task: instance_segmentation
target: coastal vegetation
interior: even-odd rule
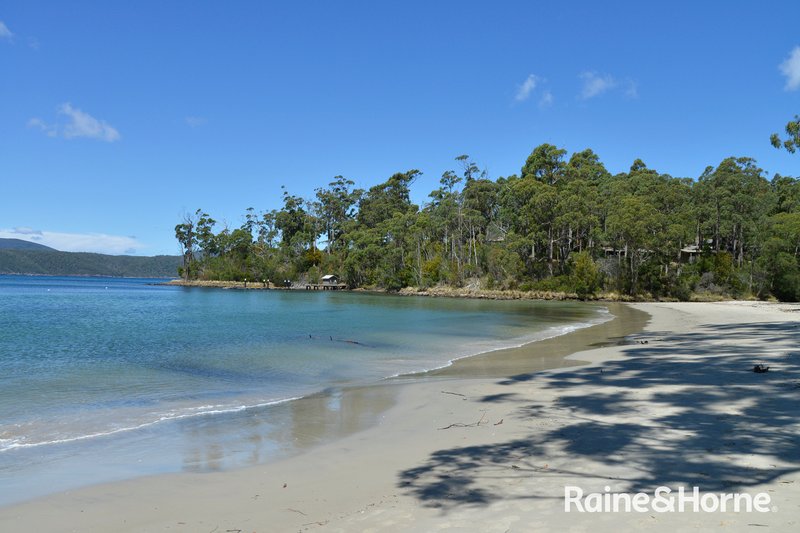
[[[770,180],[752,158],[732,157],[706,169],[698,178],[675,177],[648,167],[637,158],[626,173],[611,174],[591,149],[568,154],[564,148],[542,143],[527,157],[518,174],[493,179],[466,154],[455,158],[454,168],[443,173],[439,185],[420,206],[411,202],[411,186],[421,173],[417,170],[396,173],[383,182],[362,191],[346,177],[336,176],[327,186],[316,189],[314,198],[301,198],[282,188],[282,208],[261,212],[248,207],[240,227],[221,226],[202,208],[184,218],[174,229],[184,255],[179,273],[185,280],[298,280],[316,282],[326,273],[337,273],[350,287],[370,287],[391,290],[440,287],[562,292],[582,298],[613,294],[625,297],[678,299],[736,297],[800,300],[800,179],[776,174]],[[794,141],[773,141],[792,151]]]
[[[51,249],[13,249],[0,247],[0,274],[21,274],[67,276],[101,276],[124,277],[159,278],[174,277],[182,259],[177,256],[157,256],[153,257],[133,256],[116,256],[92,253],[64,252]]]
[[[793,153],[798,149],[800,149],[800,116],[795,115],[795,118],[787,123],[785,127],[785,132],[786,136],[783,140],[777,133],[772,134],[770,140],[772,145],[776,148],[780,149],[782,148],[787,150],[788,152]]]

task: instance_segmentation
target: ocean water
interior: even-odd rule
[[[434,299],[345,292],[215,290],[154,285],[155,280],[133,279],[0,276],[0,504],[76,485],[76,475],[83,484],[165,471],[212,470],[263,461],[289,445],[297,428],[342,426],[336,391],[346,387],[375,384],[394,376],[441,367],[454,359],[558,335],[609,318],[603,307],[574,303]],[[320,409],[299,410],[299,398],[324,403]],[[302,413],[320,419],[303,424]],[[256,446],[241,445],[242,440],[258,441]],[[371,411],[360,409],[359,421]]]

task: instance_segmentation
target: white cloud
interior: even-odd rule
[[[545,91],[542,95],[539,101],[539,106],[543,108],[551,106],[553,104],[554,98],[550,91]]]
[[[4,23],[3,21],[0,21],[0,39],[11,41],[13,40],[13,34]]]
[[[44,132],[47,136],[52,137],[56,137],[58,133],[56,125],[49,125],[39,118],[31,118],[27,124],[29,128],[37,128]]]
[[[187,116],[185,119],[187,125],[193,128],[199,127],[204,125],[208,122],[206,118],[202,117],[194,116]]]
[[[531,94],[535,89],[540,80],[536,75],[530,74],[522,84],[518,88],[515,96],[515,100],[519,102],[527,100]]]
[[[600,75],[594,72],[583,72],[579,77],[583,80],[584,84],[582,89],[581,96],[584,99],[589,99],[602,94],[616,87],[618,83],[610,74]]]
[[[100,233],[65,233],[45,231],[22,227],[10,229],[0,229],[0,238],[14,238],[34,242],[54,248],[61,251],[76,252],[89,252],[115,255],[126,254],[133,254],[146,246],[133,236],[119,236]]]
[[[800,89],[800,46],[796,46],[791,52],[788,58],[779,65],[780,72],[787,78],[785,89],[788,91]]]
[[[72,107],[70,103],[65,103],[60,106],[59,113],[68,117],[68,121],[63,130],[64,137],[70,139],[70,138],[85,137],[111,142],[119,140],[120,136],[117,130],[103,121],[95,118],[79,109]]]
[[[33,118],[28,121],[28,127],[38,128],[51,138],[59,136],[67,139],[82,138],[80,137],[112,142],[118,141],[121,137],[118,131],[103,120],[99,120],[68,103],[64,103],[58,107],[58,115],[66,118],[53,124],[49,124],[39,118]]]

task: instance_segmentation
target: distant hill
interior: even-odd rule
[[[58,251],[50,247],[40,244],[24,240],[12,238],[0,238],[0,250],[29,250],[52,251]]]
[[[60,252],[44,246],[34,249],[8,249],[0,245],[0,274],[28,274],[74,276],[152,277],[156,278],[177,277],[177,269],[182,260],[180,256],[157,256],[153,257],[131,256],[117,256],[89,253]],[[16,239],[3,239],[3,241],[16,241]]]

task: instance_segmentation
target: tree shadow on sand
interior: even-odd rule
[[[494,501],[521,498],[562,498],[562,494],[524,492],[516,489],[524,479],[547,478],[562,485],[588,486],[612,479],[617,492],[651,492],[657,487],[699,486],[703,492],[729,492],[766,483],[800,471],[800,348],[800,329],[791,323],[758,323],[706,326],[690,334],[647,333],[648,343],[627,349],[624,359],[596,366],[514,376],[499,382],[509,387],[510,393],[482,397],[477,402],[514,402],[513,420],[523,428],[524,437],[499,443],[451,448],[433,452],[425,463],[400,473],[399,486],[428,506],[446,509],[461,505],[486,505]],[[530,402],[531,390],[555,390],[559,394],[553,403]],[[754,364],[763,362],[771,367],[767,374],[753,373]],[[558,468],[544,464],[549,456],[562,466]]]

